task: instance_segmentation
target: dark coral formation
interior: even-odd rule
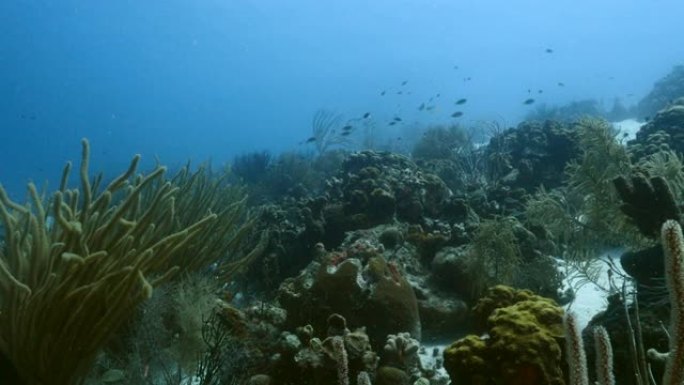
[[[639,101],[637,108],[641,117],[652,117],[659,111],[667,106],[674,100],[684,96],[684,65],[677,65],[672,69],[670,73],[655,83],[652,90],[644,98]]]
[[[655,115],[652,120],[642,127],[637,134],[635,139],[629,142],[629,148],[635,159],[640,159],[653,154],[664,151],[672,150],[681,155],[684,154],[684,96],[668,103],[663,109],[658,111]]]
[[[423,216],[438,217],[441,209],[452,194],[443,181],[436,175],[422,171],[408,158],[395,154],[366,151],[352,154],[343,162],[337,185],[333,187],[343,201],[346,215],[355,217],[357,224],[369,226],[387,222],[395,217],[413,224],[419,222]]]
[[[388,334],[407,332],[420,340],[421,328],[417,300],[412,288],[397,265],[384,259],[375,245],[371,245],[362,239],[343,251],[337,252],[323,252],[319,261],[310,264],[298,277],[287,279],[279,290],[279,302],[288,312],[288,324],[295,325],[309,323],[319,328],[325,324],[324,315],[334,311],[342,315],[353,325],[368,325],[368,334],[376,346],[380,344]]]
[[[529,192],[534,192],[540,185],[549,188],[558,187],[563,181],[565,165],[579,155],[578,138],[576,132],[571,125],[548,120],[543,122],[525,121],[516,128],[510,128],[491,139],[486,151],[487,157],[491,168],[496,168],[506,184],[512,187],[522,188]]]

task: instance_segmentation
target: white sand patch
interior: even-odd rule
[[[577,291],[575,291],[575,298],[571,303],[564,306],[566,311],[570,310],[576,314],[580,328],[584,329],[592,318],[594,316],[601,311],[605,310],[607,303],[606,292],[603,288],[609,288],[610,284],[608,274],[609,267],[605,260],[610,260],[614,266],[618,269],[619,274],[613,274],[613,283],[614,287],[621,288],[623,283],[620,274],[626,275],[621,266],[619,261],[621,254],[625,251],[622,249],[613,249],[607,251],[598,259],[593,264],[598,271],[596,284],[589,282],[582,283]],[[564,289],[576,287],[583,279],[576,269],[560,259],[556,259],[559,271],[566,275],[563,283]]]
[[[618,138],[625,142],[629,140],[635,139],[637,133],[642,126],[646,124],[645,122],[640,122],[634,119],[627,119],[625,120],[611,123],[616,130],[617,130],[619,134]]]

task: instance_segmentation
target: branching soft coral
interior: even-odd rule
[[[50,384],[55,385],[77,385],[89,368],[96,353],[122,324],[131,317],[137,304],[150,296],[153,287],[167,279],[179,269],[170,263],[179,251],[216,219],[216,214],[205,214],[195,222],[178,229],[172,225],[176,219],[175,198],[177,191],[171,183],[162,181],[166,168],[159,167],[146,176],[135,176],[139,157],[135,157],[126,171],[98,193],[99,178],[93,185],[88,177],[89,145],[84,139],[80,171],[81,189],[66,189],[71,164],[65,168],[60,187],[46,205],[33,184],[29,185],[30,203],[22,205],[11,200],[0,187],[0,214],[5,230],[5,242],[0,249],[0,353],[10,360],[24,385]],[[150,197],[142,204],[142,195]]]

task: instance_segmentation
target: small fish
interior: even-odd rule
[[[402,86],[404,86],[409,82],[406,80],[402,82],[401,85]]]
[[[399,122],[400,122],[403,120],[399,117],[394,117],[394,121]]]
[[[559,87],[563,87],[566,85],[562,82],[559,82],[557,83]]]
[[[347,125],[343,127],[342,130],[344,131],[348,131],[352,130],[353,126],[351,125]]]
[[[427,106],[426,109],[427,111],[431,111],[435,109],[435,106]]]
[[[527,92],[528,94],[531,93],[531,89],[527,89]]]
[[[551,54],[549,53],[553,53],[554,51],[554,50],[550,48],[546,48],[545,52]]]
[[[464,82],[472,80],[472,78],[470,77],[467,77],[463,78],[463,80]]]
[[[454,70],[458,70],[459,68],[459,66],[458,65],[454,65],[453,68]]]
[[[425,103],[421,103],[419,107],[418,108],[419,111],[423,111],[425,108]]]
[[[531,98],[527,99],[523,102],[523,104],[528,105],[530,105],[534,103],[535,101],[535,99]]]
[[[537,92],[539,93],[537,94],[542,94],[543,92],[542,88],[541,90],[540,88]]]
[[[434,99],[434,97],[431,97],[428,102],[432,102]]]
[[[462,105],[466,103],[467,101],[467,99],[466,98],[462,98],[458,100],[454,103],[457,105]]]
[[[437,93],[436,96],[438,98],[442,95],[439,93]]]
[[[311,137],[307,139],[306,142],[307,143],[311,143],[315,141],[316,141],[316,137]]]
[[[346,131],[340,134],[342,136],[346,136],[350,135],[351,132],[350,131]]]
[[[392,121],[388,124],[391,126],[395,125],[397,122],[396,121]]]
[[[380,94],[380,96],[384,96],[386,93],[387,92],[383,90]]]
[[[644,121],[646,122],[650,122],[651,118],[650,116],[646,116],[645,118],[644,116]]]
[[[460,111],[457,111],[453,113],[452,112],[451,117],[457,118],[460,117],[464,115],[464,113]]]
[[[398,95],[402,95],[403,93],[403,91],[398,91],[397,93]]]
[[[369,112],[367,112],[363,115],[363,119],[368,119],[366,118],[370,117],[371,113]]]
[[[397,137],[396,140],[401,141],[402,139],[402,137]]]

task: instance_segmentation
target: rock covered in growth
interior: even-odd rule
[[[638,111],[642,117],[652,116],[665,107],[674,100],[684,96],[684,65],[678,65],[673,68],[669,74],[655,83],[653,88],[638,104]]]
[[[670,103],[656,114],[650,122],[643,126],[636,134],[636,138],[628,143],[630,151],[636,159],[640,159],[658,152],[672,150],[681,155],[684,154],[684,97],[680,97]]]
[[[535,191],[540,185],[550,188],[559,187],[563,181],[564,171],[567,163],[579,155],[578,139],[576,131],[569,125],[554,121],[548,120],[544,122],[530,121],[523,122],[516,128],[511,128],[491,138],[487,151],[488,166],[492,173],[497,174],[510,186],[523,188],[529,192]]]
[[[559,385],[564,384],[561,359],[563,335],[562,318],[563,312],[561,307],[550,299],[538,296],[527,290],[518,290],[503,286],[495,286],[472,311],[481,313],[480,318],[486,316],[486,332],[489,338],[482,338],[476,335],[470,335],[451,344],[444,352],[444,365],[451,378],[453,385],[481,383],[540,385],[544,384]]]
[[[324,252],[318,261],[313,262],[296,277],[285,280],[279,289],[278,300],[288,312],[288,324],[297,325],[310,323],[315,328],[322,328],[327,322],[325,317],[331,313],[340,313],[351,325],[364,325],[368,327],[368,334],[374,346],[381,346],[387,335],[403,332],[408,332],[419,340],[421,335],[421,327],[416,296],[412,288],[397,264],[388,261],[381,255],[379,247],[361,239],[342,251],[336,252]]]
[[[333,197],[339,197],[344,203],[344,214],[354,218],[358,228],[365,228],[390,221],[395,217],[413,223],[419,222],[423,216],[438,217],[441,209],[452,193],[438,176],[420,170],[413,162],[404,156],[385,152],[362,151],[350,155],[342,165],[342,171],[332,183],[329,192]]]

